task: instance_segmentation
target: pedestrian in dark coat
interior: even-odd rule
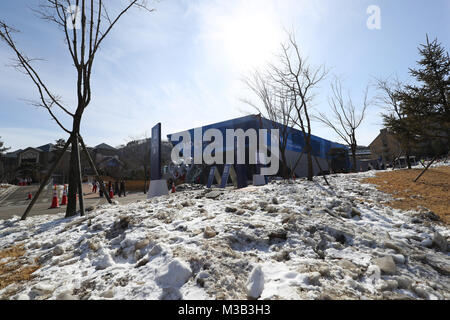
[[[119,182],[116,180],[114,184],[114,195],[118,195],[120,193],[119,186]]]
[[[121,180],[120,184],[120,188],[119,195],[120,197],[122,193],[124,197],[126,197],[126,193],[125,184],[124,180]]]

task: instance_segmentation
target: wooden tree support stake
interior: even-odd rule
[[[418,180],[425,172],[437,158],[437,156],[435,156],[430,162],[427,166],[427,167],[423,169],[423,171],[412,181],[416,182],[418,181]]]
[[[318,161],[316,156],[314,154],[313,156],[315,160],[317,165],[318,165],[319,169],[322,173],[322,175],[327,185],[330,186],[329,182],[328,182],[326,177],[321,167],[319,162]]]
[[[394,159],[392,169],[393,170],[395,169],[397,160],[402,156],[403,152],[399,152],[401,153],[395,158]]]
[[[304,151],[302,151],[293,168],[291,168],[291,174],[295,174],[295,170],[299,163],[304,153]]]
[[[419,163],[425,168],[426,167],[423,161],[421,160],[419,160]]]
[[[87,158],[92,170],[93,170],[98,182],[100,183],[100,187],[102,190],[107,200],[111,205],[112,203],[112,202],[109,196],[109,194],[106,190],[104,183],[100,176],[92,159],[81,136],[79,134],[79,140],[84,151],[87,157]]]
[[[79,141],[79,137],[78,135],[74,137],[75,146],[77,153],[77,160],[76,158],[77,164],[78,175],[77,177],[78,183],[77,182],[78,187],[79,199],[80,217],[85,215],[84,200],[82,185],[82,176],[81,167],[80,154]]]
[[[49,171],[42,182],[39,189],[33,197],[31,201],[21,218],[21,220],[25,220],[27,216],[31,210],[41,193],[44,188],[47,184],[49,180],[56,168],[59,164],[65,153],[71,143],[72,139],[72,137],[70,137],[66,143],[61,153],[58,157]]]

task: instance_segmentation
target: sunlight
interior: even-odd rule
[[[227,55],[230,59],[232,63],[240,69],[261,66],[269,61],[279,45],[279,36],[278,31],[272,20],[263,14],[247,16],[241,13],[236,16],[231,18],[227,23],[222,26],[222,35],[224,48]]]
[[[279,47],[282,37],[282,31],[281,26],[276,15],[270,6],[257,5],[257,3],[246,3],[241,7],[230,10],[225,10],[218,14],[212,14],[208,16],[206,39],[211,42],[215,51],[223,54],[233,68],[241,71],[261,66],[270,61],[273,55]]]

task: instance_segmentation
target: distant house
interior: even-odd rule
[[[361,146],[357,146],[356,149],[356,156],[357,160],[371,160],[372,158],[372,153],[369,147]],[[349,157],[352,157],[352,153],[350,149],[349,150]]]
[[[6,153],[2,155],[0,160],[2,161],[4,172],[4,179],[9,182],[13,182],[15,178],[15,169],[17,168],[17,164],[18,154],[23,149],[20,149],[13,152]]]
[[[62,146],[50,143],[37,147],[30,147],[7,153],[2,156],[2,160],[5,173],[5,177],[7,181],[14,183],[23,178],[31,178],[34,182],[38,182],[42,180],[58,157],[62,149]],[[119,158],[119,150],[107,144],[103,143],[93,148],[87,148],[99,169],[102,169],[106,171],[110,168],[115,168],[123,166],[122,162]],[[58,183],[68,183],[68,179],[70,166],[70,158],[71,150],[70,146],[52,175],[53,182]],[[94,175],[93,174],[84,152],[80,152],[80,157],[84,176]]]
[[[373,155],[371,150],[369,147],[363,146],[357,146],[356,149],[356,163],[357,167],[356,170],[359,171],[366,171],[370,169],[370,165],[374,168],[376,168],[377,161],[376,156]],[[350,159],[353,155],[350,149],[348,155]],[[349,164],[352,166],[352,163]]]
[[[114,158],[119,159],[119,154],[118,149],[115,148],[107,144],[103,143],[98,145],[91,149],[91,151],[93,154],[93,158],[96,164],[97,164],[104,162],[106,158],[107,159]]]
[[[380,130],[380,134],[373,140],[369,147],[374,158],[381,160],[383,163],[387,164],[393,162],[396,158],[400,156],[403,151],[400,144],[393,133],[392,133],[387,129],[385,128]]]
[[[30,147],[5,154],[3,157],[4,167],[7,180],[11,182],[23,178],[30,178],[34,181],[39,181],[44,178],[51,166],[57,158],[62,148],[56,145],[50,143],[45,145],[37,147]],[[70,150],[68,150],[59,164],[54,173],[55,178],[59,177],[62,179],[68,175],[70,155]]]
[[[396,136],[388,129],[385,128],[380,130],[380,134],[375,138],[369,146],[372,154],[372,157],[380,160],[385,164],[390,164],[398,158],[404,158],[406,154]],[[430,139],[430,141],[411,143],[410,156],[415,158],[424,157],[431,157],[444,151],[448,152],[448,144],[447,146],[438,139]]]
[[[109,156],[114,155],[115,155],[118,153],[118,149],[115,148],[105,143],[101,143],[93,148],[93,151],[97,154],[101,154]]]

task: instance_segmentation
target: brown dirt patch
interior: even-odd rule
[[[37,270],[40,266],[23,263],[20,258],[22,258],[26,252],[23,245],[17,245],[1,250],[0,251],[0,260],[6,259],[6,261],[0,262],[0,289],[2,289],[13,283],[18,283],[29,280],[33,277],[32,273]]]
[[[422,171],[418,169],[389,171],[376,173],[375,177],[363,179],[363,183],[368,183],[375,184],[380,191],[391,194],[396,198],[402,198],[404,199],[389,202],[389,205],[394,208],[406,210],[417,209],[418,206],[422,206],[438,215],[446,224],[450,223],[450,167],[445,167],[429,168],[416,183],[412,180]]]

